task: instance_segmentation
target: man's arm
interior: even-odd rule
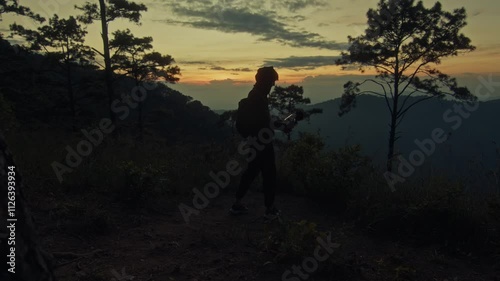
[[[263,129],[264,128],[271,128],[271,123],[270,125],[271,119],[268,104],[265,99],[257,99],[255,103],[255,117],[259,126],[259,128]]]

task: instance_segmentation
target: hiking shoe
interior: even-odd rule
[[[271,220],[275,219],[281,215],[281,211],[278,209],[274,207],[270,207],[272,208],[267,208],[264,216],[265,218],[266,219]]]
[[[248,213],[248,208],[242,204],[240,203],[236,203],[234,204],[233,204],[229,211],[230,211],[231,214],[235,215],[239,215]]]

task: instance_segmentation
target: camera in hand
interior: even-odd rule
[[[277,123],[284,127],[279,130],[281,130],[285,132],[290,132],[292,129],[297,123],[305,118],[305,114],[303,110],[301,109],[296,109],[295,112],[289,115]]]
[[[296,111],[288,116],[284,119],[285,123],[289,124],[291,123],[295,124],[299,121],[303,120],[305,116],[305,114],[303,110],[301,109],[296,109]]]

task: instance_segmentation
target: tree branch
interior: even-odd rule
[[[373,91],[364,91],[357,94],[367,93],[370,93],[375,95],[384,97],[387,106],[391,114],[392,114],[393,110],[390,105],[388,98],[386,89],[383,84],[373,79],[367,79],[360,84],[358,85],[360,86],[367,82],[372,82],[379,85],[383,90],[384,92],[384,94],[377,93]],[[391,89],[391,97],[392,95],[392,87]]]
[[[104,54],[102,53],[98,50],[93,47],[91,47],[92,50],[97,53],[103,57],[104,57]]]
[[[383,79],[384,81],[388,86],[390,91],[389,92],[391,96],[391,98],[394,98],[393,89],[391,83],[391,81],[386,81],[388,80]]]
[[[402,111],[401,111],[397,114],[397,118],[402,118],[402,117],[409,109],[417,104],[426,100],[434,98],[434,96],[429,96],[422,98],[416,101],[411,104],[406,108]]]
[[[357,94],[365,94],[367,93],[382,97],[385,95],[376,92],[367,90],[368,91],[362,91]]]
[[[414,78],[418,72],[419,72],[421,68],[427,64],[428,64],[428,62],[424,62],[420,64],[413,73],[409,77],[408,75],[409,79],[408,82],[402,90],[401,93],[404,93],[409,86],[413,82]]]

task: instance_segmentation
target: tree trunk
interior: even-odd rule
[[[23,194],[24,187],[21,175],[13,160],[12,156],[7,149],[5,141],[0,133],[0,178],[2,194],[0,215],[3,221],[9,226],[14,226],[16,230],[3,227],[0,231],[0,236],[2,253],[5,257],[10,254],[12,246],[15,251],[15,274],[6,270],[11,266],[4,267],[0,275],[0,280],[39,281],[54,281],[55,279],[51,262],[52,256],[41,248],[32,217]],[[13,173],[9,174],[10,170],[9,167],[13,167]],[[15,202],[15,206],[10,203],[8,207],[8,202]],[[8,175],[15,176],[9,180]],[[11,238],[15,232],[15,240]],[[10,184],[7,182],[15,182],[15,185]],[[14,194],[8,194],[9,191],[14,192]],[[15,209],[7,209],[10,207],[15,207]],[[8,190],[8,186],[14,186]]]
[[[114,112],[112,110],[112,103],[114,98],[113,83],[112,78],[113,80],[113,72],[111,68],[111,63],[109,47],[108,29],[106,15],[106,6],[104,0],[99,0],[100,6],[101,19],[102,35],[104,52],[105,68],[105,76],[108,99],[108,103],[110,118],[113,125],[117,126]],[[119,128],[115,127],[116,128],[113,132],[113,136],[117,138],[117,132]]]
[[[393,109],[392,109],[390,129],[389,138],[387,161],[387,172],[393,172],[394,154],[394,148],[396,140],[397,118],[398,113],[399,83],[399,72],[398,74],[399,64],[398,59],[396,59],[396,66],[394,86]]]
[[[138,120],[139,138],[139,142],[142,142],[143,140],[143,131],[144,127],[143,120],[143,105],[142,101],[138,101]],[[139,87],[140,83],[136,80],[136,86]]]
[[[391,119],[388,148],[387,163],[387,170],[388,172],[392,172],[393,168],[394,148],[396,137],[395,139],[396,129],[396,124],[397,120],[396,116],[397,112],[394,111],[392,114]],[[397,102],[394,102],[395,106],[397,106]]]
[[[77,131],[76,120],[76,113],[74,97],[72,82],[71,71],[71,67],[69,63],[67,65],[67,90],[70,102],[70,106],[72,123],[72,131],[75,132]]]

